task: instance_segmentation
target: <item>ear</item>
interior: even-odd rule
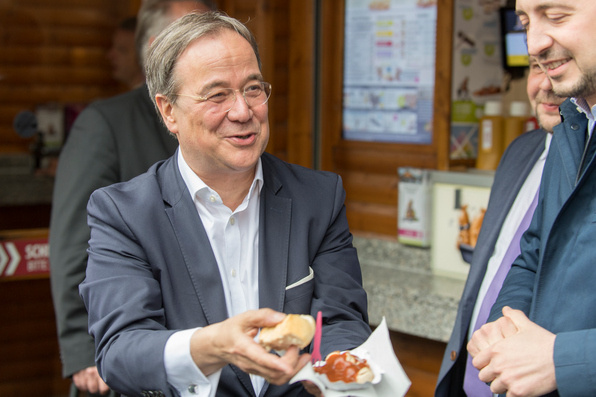
[[[178,131],[176,119],[174,112],[174,106],[170,102],[164,95],[160,94],[156,94],[155,100],[158,108],[166,126],[171,133],[176,134]]]

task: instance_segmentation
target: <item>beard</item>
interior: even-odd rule
[[[534,57],[538,62],[540,67],[547,75],[552,85],[552,91],[556,96],[563,97],[585,98],[596,94],[596,65],[588,65],[588,69],[582,69],[570,52],[564,48],[554,47],[547,50],[542,54]],[[553,59],[567,59],[572,60],[576,63],[575,66],[581,74],[579,80],[574,83],[565,84],[565,77],[561,76],[551,78],[547,70],[542,63]]]
[[[552,90],[557,96],[564,97],[585,98],[594,95],[596,92],[596,68],[595,68],[589,72],[591,73],[582,73],[580,80],[576,82],[574,86],[568,87],[562,87],[556,84],[556,79],[555,81],[551,80],[553,88]]]

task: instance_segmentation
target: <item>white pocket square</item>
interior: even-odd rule
[[[309,266],[309,275],[298,281],[289,285],[284,289],[287,290],[294,288],[307,282],[314,278],[314,272],[312,268],[312,267]]]

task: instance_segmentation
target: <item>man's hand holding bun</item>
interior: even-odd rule
[[[309,315],[295,314],[288,314],[283,320],[274,326],[262,328],[259,335],[259,343],[267,350],[285,351],[292,346],[296,346],[301,349],[309,345],[313,338],[315,330],[315,321],[313,317]]]
[[[299,349],[295,346],[288,349],[283,357],[269,353],[254,340],[260,328],[270,327],[281,322],[287,315],[269,309],[261,309],[246,312],[230,318],[222,322],[213,324],[195,331],[191,339],[191,355],[194,361],[201,371],[207,376],[217,371],[227,364],[233,364],[248,373],[263,376],[270,384],[281,385],[286,383],[311,359],[309,354],[299,354]]]

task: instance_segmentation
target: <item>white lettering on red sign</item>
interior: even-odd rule
[[[34,275],[41,275],[49,273],[49,245],[46,237],[39,239],[29,239],[8,241],[0,242],[0,278],[20,277]]]
[[[30,259],[49,258],[49,244],[29,244],[25,246],[25,259],[30,260]]]

